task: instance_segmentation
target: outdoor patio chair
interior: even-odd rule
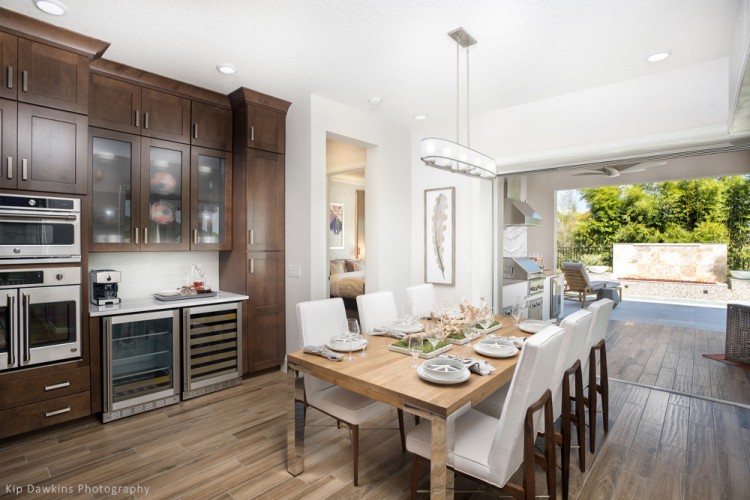
[[[621,284],[616,281],[591,281],[583,263],[577,262],[563,262],[561,267],[565,280],[565,285],[564,294],[567,298],[580,301],[582,303],[581,307],[585,308],[589,295],[597,293],[600,289],[609,288],[616,289],[621,299]]]

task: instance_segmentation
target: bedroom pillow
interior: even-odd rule
[[[346,262],[346,269],[348,272],[359,271],[365,271],[365,266],[364,262],[360,259],[347,259]]]
[[[332,275],[346,272],[345,271],[345,259],[334,259],[330,261],[330,274]]]

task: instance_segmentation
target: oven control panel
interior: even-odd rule
[[[81,269],[78,267],[69,267],[65,268],[23,269],[4,271],[0,271],[0,288],[4,289],[11,288],[35,286],[78,285],[81,283]]]
[[[19,285],[42,284],[44,283],[44,271],[40,270],[26,271],[20,270],[18,271],[8,271],[0,272],[0,287],[14,287]]]

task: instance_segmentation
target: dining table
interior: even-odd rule
[[[295,407],[303,403],[296,400],[295,395],[298,373],[315,377],[431,421],[430,497],[436,499],[453,498],[453,473],[448,468],[446,443],[447,421],[450,416],[468,403],[475,405],[511,381],[520,353],[508,358],[490,358],[477,353],[471,346],[479,340],[462,345],[452,344],[449,354],[486,360],[496,370],[485,376],[473,372],[465,382],[449,385],[431,383],[419,377],[415,368],[410,367],[414,361],[410,355],[389,350],[389,345],[395,343],[397,339],[380,335],[366,335],[367,340],[366,357],[360,357],[359,352],[353,353],[354,360],[334,361],[318,355],[298,351],[287,355],[287,471],[295,476],[304,472],[304,412]],[[503,326],[491,335],[525,337],[530,335],[517,328],[509,318],[497,316],[498,320]]]

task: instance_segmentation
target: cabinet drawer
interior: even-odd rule
[[[0,422],[4,423],[0,428],[0,438],[13,435],[83,417],[91,414],[90,403],[90,394],[88,391],[6,410],[0,411]]]
[[[89,366],[77,369],[39,376],[32,376],[24,379],[7,382],[0,384],[0,409],[14,408],[29,404],[78,393],[90,390]]]

